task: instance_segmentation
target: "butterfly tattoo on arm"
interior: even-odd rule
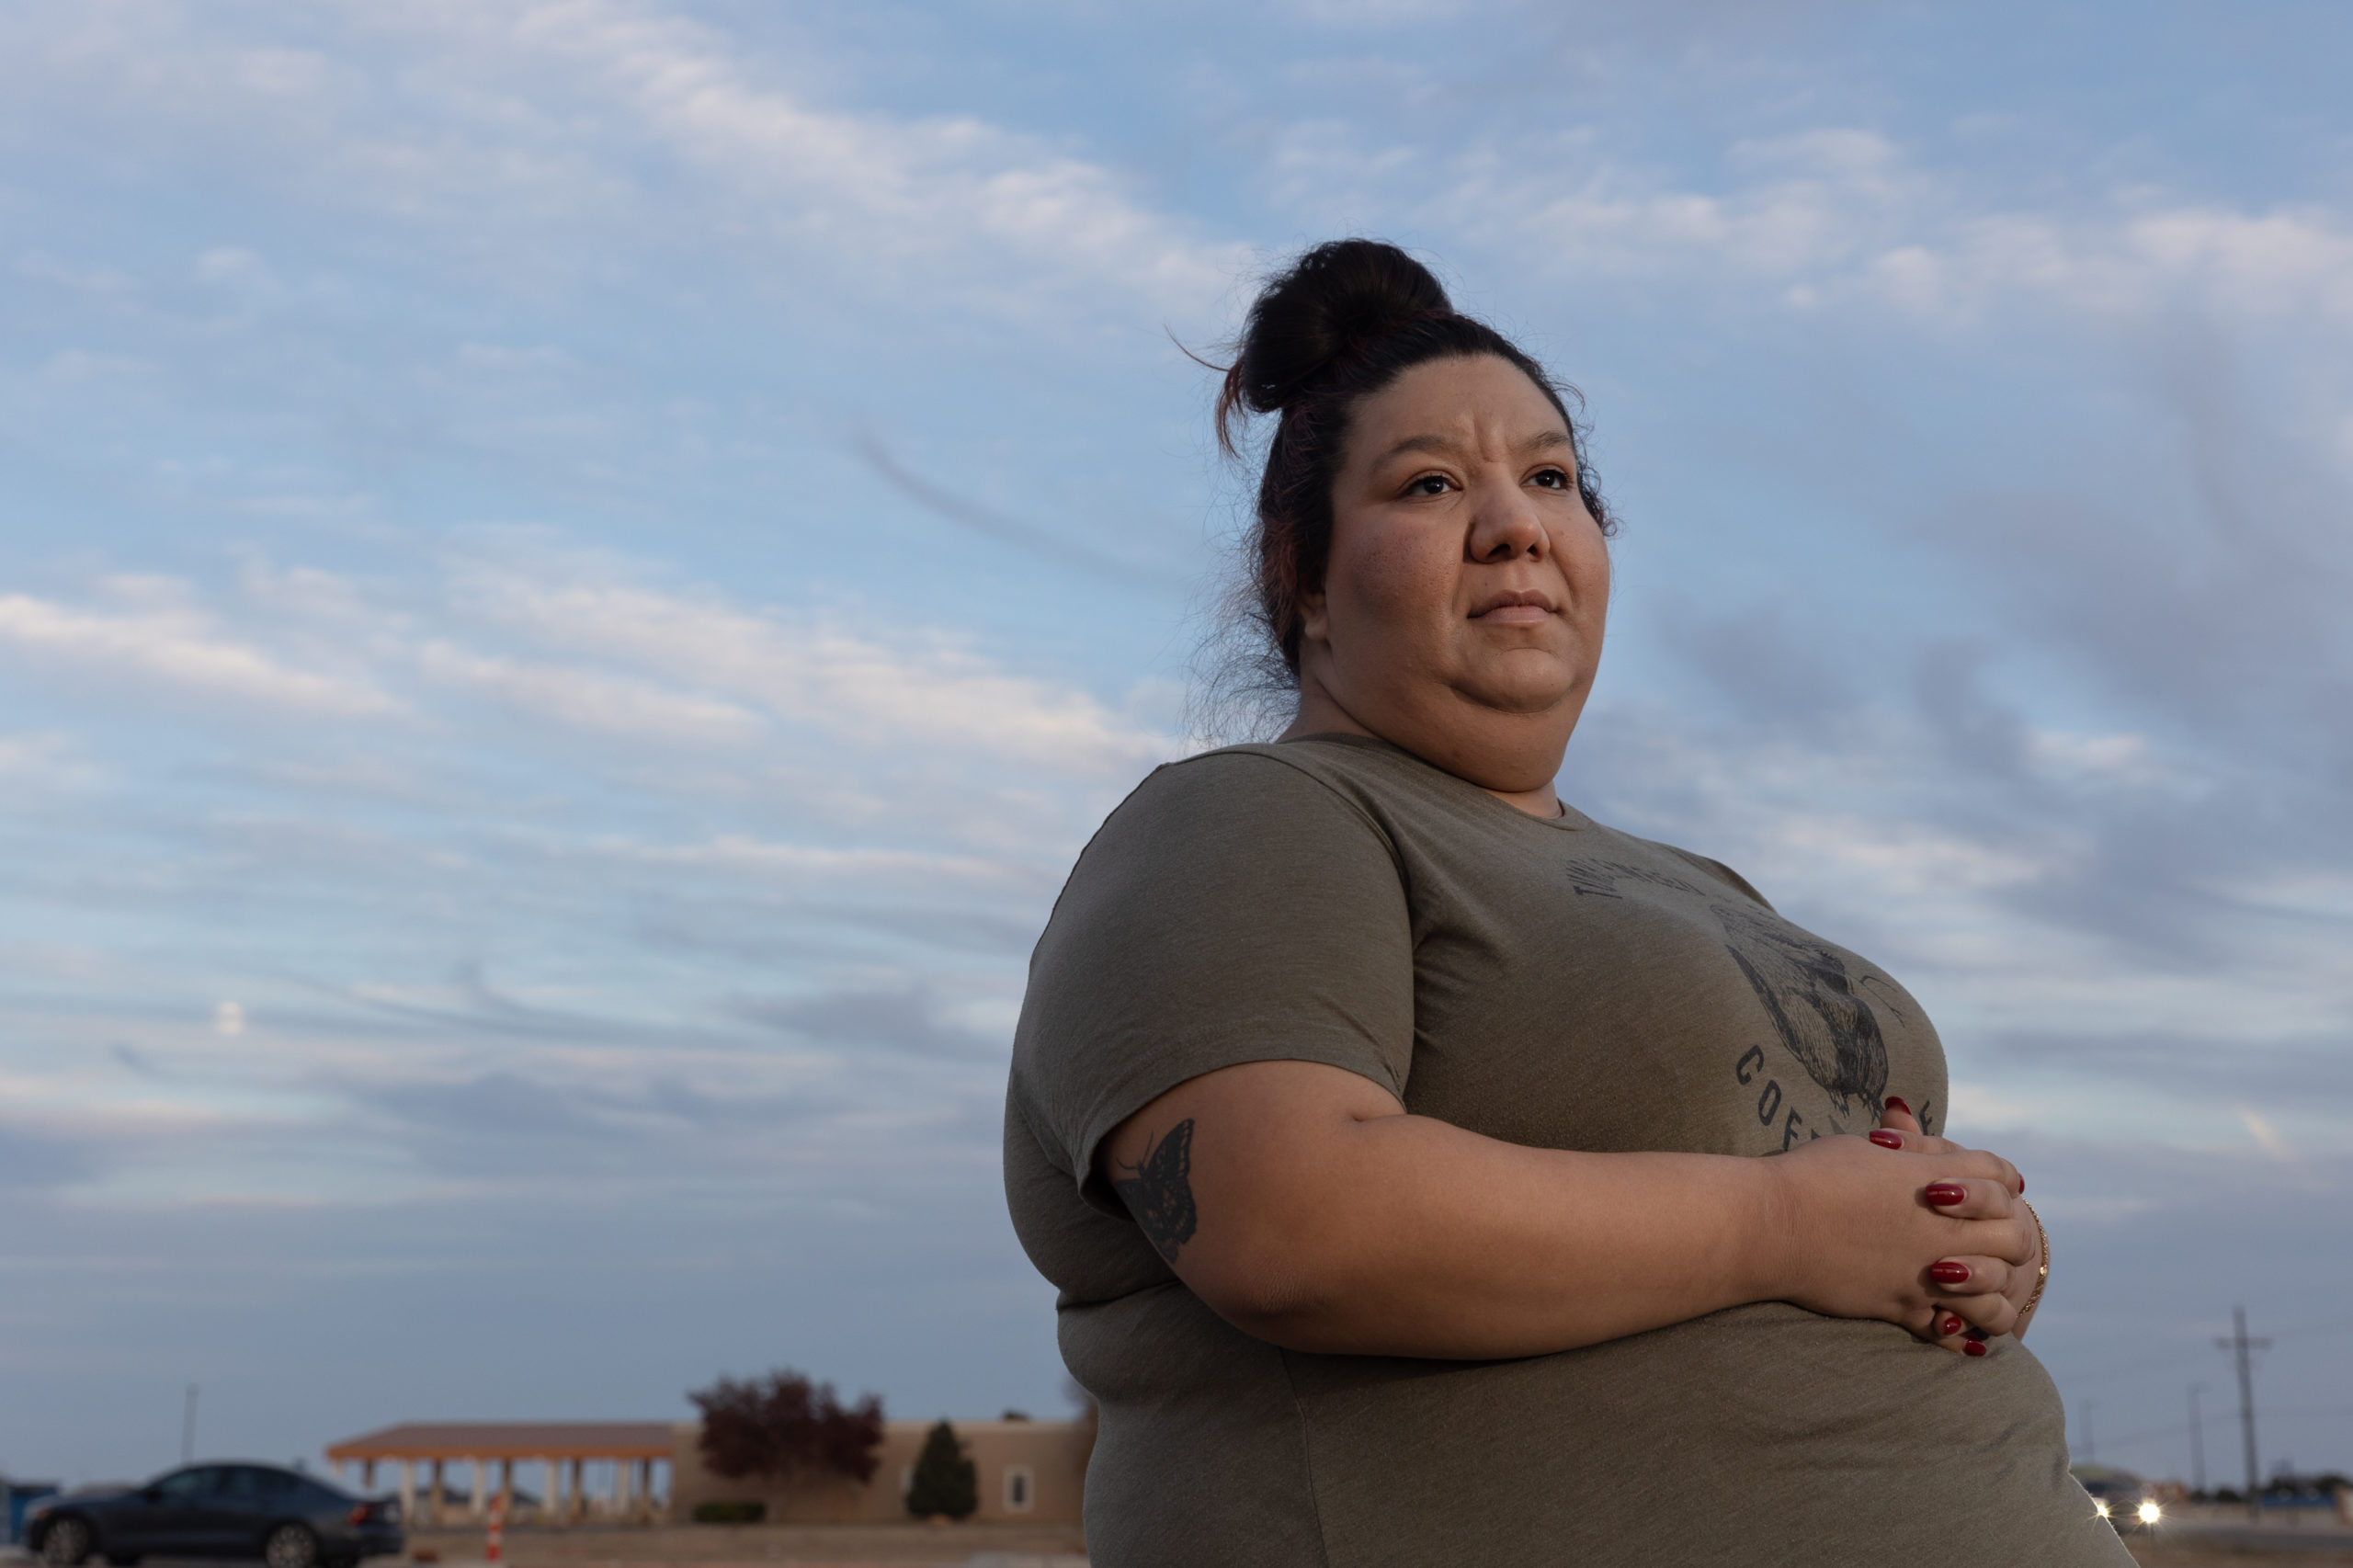
[[[1165,1260],[1173,1265],[1182,1245],[1195,1235],[1198,1217],[1189,1184],[1189,1152],[1195,1122],[1188,1118],[1149,1144],[1140,1163],[1114,1162],[1120,1171],[1134,1174],[1114,1177],[1112,1186],[1129,1212]]]

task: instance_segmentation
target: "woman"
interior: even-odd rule
[[[1535,363],[1491,329],[1454,313],[1434,278],[1394,247],[1351,240],[1315,248],[1257,299],[1218,410],[1279,414],[1259,493],[1256,585],[1269,649],[1298,690],[1297,718],[1279,743],[1216,750],[1157,770],[1108,819],[1080,858],[1034,956],[1007,1099],[1006,1174],[1014,1222],[1032,1259],[1057,1286],[1063,1353],[1102,1412],[1086,1495],[1089,1547],[1097,1564],[1788,1563],[2129,1563],[2067,1472],[2059,1400],[2017,1337],[2039,1296],[2045,1247],[2008,1163],[1932,1136],[1947,1103],[1941,1047],[1915,1001],[1869,961],[1791,926],[1727,867],[1606,828],[1561,803],[1552,783],[1597,671],[1608,596],[1608,517],[1562,399]]]

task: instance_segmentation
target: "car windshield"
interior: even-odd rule
[[[230,1468],[222,1491],[226,1495],[248,1499],[278,1496],[300,1485],[299,1478],[281,1471],[255,1466],[238,1466]]]
[[[220,1473],[218,1467],[200,1467],[167,1475],[153,1483],[153,1490],[168,1499],[184,1501],[209,1495],[213,1491]]]

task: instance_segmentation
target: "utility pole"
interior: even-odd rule
[[[2252,1339],[2247,1335],[2244,1306],[2234,1306],[2234,1335],[2215,1340],[2218,1347],[2234,1351],[2239,1392],[2246,1484],[2245,1494],[2250,1521],[2259,1525],[2261,1514],[2255,1412],[2251,1375],[2250,1352],[2270,1348],[2270,1338]]]
[[[188,1386],[185,1399],[181,1461],[184,1466],[192,1462],[199,1391],[198,1385],[192,1383]]]
[[[2204,1385],[2193,1382],[2188,1391],[2189,1403],[2193,1494],[2203,1494],[2207,1490],[2205,1465],[2202,1442],[2202,1421],[2200,1405],[2200,1396]]]

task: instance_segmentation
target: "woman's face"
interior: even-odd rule
[[[1323,588],[1302,599],[1302,726],[1326,703],[1357,726],[1499,793],[1546,790],[1591,687],[1602,646],[1610,577],[1604,536],[1578,494],[1573,437],[1558,412],[1522,371],[1498,357],[1478,356],[1422,363],[1358,405],[1334,491],[1334,534]]]

